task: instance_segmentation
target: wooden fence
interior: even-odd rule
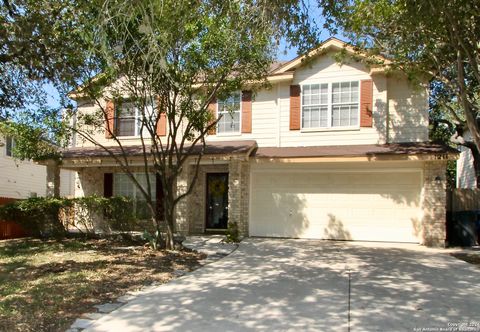
[[[13,221],[8,221],[0,220],[0,240],[18,238],[28,236],[28,233],[18,224]],[[16,199],[5,197],[0,197],[0,206],[3,205],[16,201]]]
[[[450,191],[447,197],[447,210],[452,212],[467,211],[475,211],[480,210],[480,189],[455,189]]]

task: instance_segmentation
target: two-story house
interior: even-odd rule
[[[389,72],[354,61],[340,65],[333,56],[343,49],[352,51],[345,43],[333,38],[323,43],[307,63],[302,56],[276,66],[269,74],[270,87],[256,92],[243,91],[210,105],[215,116],[224,115],[207,139],[206,153],[200,165],[200,174],[192,193],[177,208],[176,231],[187,235],[227,229],[228,223],[236,222],[242,235],[252,236],[379,241],[415,242],[430,245],[445,245],[445,178],[446,160],[456,158],[457,152],[446,147],[428,143],[428,85],[412,84],[400,73]],[[95,194],[139,196],[134,187],[105,152],[86,143],[77,142],[77,146],[64,152],[63,167],[77,171],[75,196]],[[115,123],[117,134],[129,148],[132,160],[139,157],[135,112],[125,112]],[[187,168],[176,184],[180,194],[194,173]],[[78,100],[80,111],[91,112],[96,106],[87,100]],[[98,138],[104,144],[109,144],[109,137]],[[226,105],[235,110],[231,113],[225,111]]]

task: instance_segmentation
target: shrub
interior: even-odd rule
[[[230,243],[236,243],[240,242],[240,238],[238,226],[239,225],[235,222],[231,222],[233,223],[228,223],[227,229],[225,242]]]
[[[139,224],[134,212],[132,199],[124,197],[115,197],[107,198],[94,195],[90,196],[72,199],[74,212],[73,220],[69,220],[69,224],[73,225],[82,231],[89,233],[94,233],[98,230],[103,232],[118,231],[124,232],[133,230],[137,228]]]
[[[61,209],[66,207],[71,203],[68,199],[56,198],[48,198],[37,197],[24,200],[20,200],[0,207],[0,219],[11,220],[18,223],[33,236],[40,237],[50,237],[48,236],[60,237],[64,236],[66,232],[65,228],[59,217],[59,213]]]
[[[14,202],[0,207],[0,219],[16,221],[20,224],[35,237],[63,237],[71,226],[75,227],[83,233],[94,234],[99,230],[103,232],[119,231],[124,232],[134,230],[139,228],[139,223],[134,214],[133,203],[130,199],[123,197],[115,197],[107,198],[93,195],[85,197],[68,199],[69,198],[31,198]]]

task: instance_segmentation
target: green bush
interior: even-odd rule
[[[231,222],[233,223],[228,223],[225,242],[230,243],[237,243],[241,241],[238,227],[238,224],[235,222]]]
[[[69,198],[31,198],[17,201],[13,203],[0,207],[0,220],[9,220],[17,222],[20,224],[35,237],[60,237],[64,236],[69,228],[75,227],[83,233],[93,234],[99,231],[104,232],[118,231],[123,232],[135,230],[140,230],[140,224],[135,215],[133,205],[133,201],[124,197],[115,197],[107,198],[93,195],[85,197],[68,199]]]
[[[72,199],[74,203],[75,217],[75,224],[81,226],[86,232],[94,233],[96,228],[104,232],[117,231],[123,232],[135,230],[140,230],[140,221],[135,217],[134,201],[125,197],[115,197],[107,198],[94,195],[90,196]]]
[[[59,198],[45,198],[39,197],[37,198],[31,198],[24,200],[20,200],[0,207],[0,219],[14,221],[18,223],[33,236],[40,237],[47,237],[51,236],[56,237],[61,237],[65,235],[66,230],[60,219],[60,210],[67,207],[71,204],[70,200]]]

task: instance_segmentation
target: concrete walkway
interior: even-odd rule
[[[255,331],[347,331],[349,323],[352,331],[410,331],[437,328],[446,328],[467,322],[477,327],[476,331],[480,331],[479,313],[480,303],[480,268],[473,266],[449,256],[443,250],[433,250],[411,245],[399,246],[338,242],[298,240],[246,239],[231,255],[148,292],[98,320],[87,331]],[[349,297],[349,274],[351,283]]]

